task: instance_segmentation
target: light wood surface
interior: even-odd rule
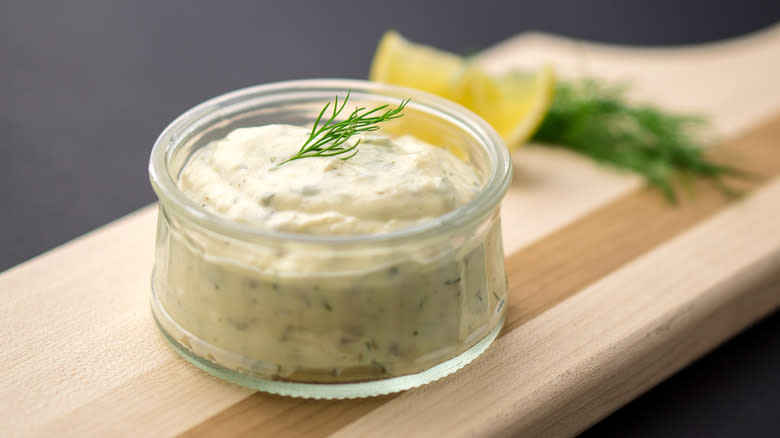
[[[493,347],[473,364],[447,379],[398,395],[354,401],[313,401],[263,395],[231,385],[198,371],[170,350],[156,330],[148,306],[156,213],[153,205],[0,274],[0,356],[12,365],[0,377],[0,431],[11,436],[133,436],[272,434],[282,436],[365,436],[368,432],[385,436],[464,436],[569,435],[585,428],[780,304],[780,227],[776,219],[780,214],[780,97],[780,25],[737,41],[679,49],[632,49],[583,44],[542,35],[526,35],[511,39],[486,52],[479,60],[494,71],[551,59],[564,76],[586,71],[601,77],[631,77],[638,98],[645,97],[670,108],[692,109],[710,114],[718,135],[731,139],[722,152],[758,174],[744,199],[728,203],[711,188],[700,186],[697,198],[675,208],[665,205],[658,194],[642,190],[639,179],[602,168],[564,151],[529,147],[514,154],[515,181],[503,205],[502,217],[511,293],[508,325]]]
[[[550,310],[602,279],[619,272],[632,261],[708,219],[731,203],[714,188],[704,184],[697,187],[697,199],[683,208],[671,209],[649,190],[635,192],[506,257],[509,276],[509,308],[503,336],[508,335],[531,321],[546,320]],[[281,404],[278,397],[257,393],[189,431],[188,436],[208,436],[227,430],[237,433],[263,433],[283,425],[285,436],[309,436],[314,425],[321,434],[337,431],[368,411],[383,411],[385,404],[395,396],[360,403],[303,401]],[[744,190],[753,190],[780,178],[780,154],[771,154],[775,147],[773,139],[780,135],[780,118],[727,145],[740,148],[741,165],[754,169],[756,177]],[[507,424],[508,431],[523,436],[541,425],[559,424],[571,397],[578,394],[564,385],[558,389],[567,392],[557,395],[558,406],[546,406],[548,399],[524,399],[525,406],[540,410],[529,424]],[[591,367],[624,372],[622,376],[612,376],[610,382],[633,376],[638,370],[631,351],[615,359],[586,344],[580,344],[581,349],[570,353],[569,359],[581,359],[578,355],[587,355]],[[524,360],[516,363],[503,361],[503,373],[509,373],[521,383],[511,388],[519,399],[528,394],[527,390],[539,388],[527,383],[545,375],[552,362],[543,361],[530,368]],[[751,311],[766,311],[774,307],[754,295],[753,284],[756,280],[752,277],[743,283],[735,283],[729,293],[756,305]],[[668,336],[680,336],[685,339],[698,335],[716,343],[720,332],[705,330],[689,333],[686,326],[675,326]],[[612,330],[599,317],[622,307],[610,305],[593,314],[592,324],[600,330]],[[669,361],[659,361],[645,371],[657,373],[652,377],[662,376],[668,371]],[[631,384],[637,382],[630,380],[625,386],[619,388],[623,403],[638,393],[631,391]],[[697,265],[675,261],[675,271],[682,276]],[[548,343],[555,349],[569,341],[548,336],[539,342]],[[633,288],[613,291],[632,301]],[[678,361],[690,360],[690,355],[659,351],[671,355]],[[604,402],[615,396],[610,385],[603,394]],[[475,378],[476,383],[493,378],[479,372]],[[585,410],[579,420],[586,421],[595,411]],[[744,312],[738,315],[750,321],[757,314]],[[413,403],[406,406],[413,417],[418,406]],[[754,277],[760,280],[772,273],[770,269]],[[467,391],[463,398],[478,398],[477,394]],[[570,324],[569,314],[556,324]],[[778,298],[780,291],[774,289],[768,296]],[[431,409],[449,421],[443,410]],[[677,311],[670,306],[663,308],[671,315]],[[442,425],[448,436],[457,432]],[[536,348],[521,352],[536,354]],[[563,375],[551,374],[551,378],[560,379]],[[414,391],[399,397],[413,397]],[[303,415],[308,421],[295,421]],[[528,371],[535,371],[537,375],[527,376]],[[587,398],[592,393],[583,393],[579,396]],[[602,400],[586,399],[591,404]],[[567,412],[566,418],[572,416],[577,412]],[[697,350],[691,350],[690,354],[702,354]],[[498,411],[503,406],[492,404]],[[728,305],[722,311],[730,312]],[[669,324],[677,317],[670,317]]]
[[[780,265],[780,232],[776,219],[780,213],[780,180],[776,180],[738,208],[732,208],[646,254],[499,338],[493,348],[458,375],[402,395],[340,430],[335,436],[473,436],[553,436],[575,433],[594,421],[593,410],[609,412],[710,348],[736,330],[780,304],[780,290],[776,282]],[[724,241],[724,234],[737,233],[741,238]],[[750,299],[733,292],[750,290]],[[745,221],[750,220],[750,231],[745,230]]]

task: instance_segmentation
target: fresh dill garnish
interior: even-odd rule
[[[332,102],[327,102],[319,114],[314,123],[309,137],[297,153],[291,157],[279,163],[278,166],[297,159],[312,157],[326,157],[350,154],[339,159],[346,160],[357,154],[357,148],[360,138],[351,145],[344,145],[350,138],[357,134],[379,130],[378,123],[394,119],[403,116],[401,112],[409,102],[409,99],[403,100],[396,108],[389,108],[388,103],[369,110],[363,107],[357,107],[345,120],[335,121],[344,109],[350,96],[350,89],[340,105],[338,96],[335,97],[332,114],[328,120],[320,126],[321,120]]]
[[[675,202],[677,198],[674,186],[675,179],[696,176],[712,179],[725,192],[731,192],[722,182],[722,176],[741,174],[737,169],[712,162],[705,157],[703,148],[696,135],[706,122],[702,117],[673,114],[648,105],[632,104],[625,99],[625,85],[607,85],[595,79],[589,78],[574,82],[558,81],[550,109],[532,140],[573,150],[598,161],[635,172],[643,176],[650,185],[660,189],[669,201]]]

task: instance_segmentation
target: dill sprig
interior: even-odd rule
[[[702,117],[673,114],[648,105],[632,104],[625,101],[625,85],[606,85],[595,79],[590,78],[574,82],[558,81],[552,104],[533,140],[560,147],[571,149],[598,161],[641,174],[650,185],[659,188],[670,202],[675,202],[677,198],[673,183],[679,178],[684,181],[691,176],[710,178],[724,191],[732,193],[722,181],[722,176],[741,174],[737,169],[709,161],[696,135],[706,122]]]
[[[350,96],[349,90],[340,106],[338,97],[336,95],[331,117],[320,127],[321,120],[332,102],[327,102],[319,114],[314,123],[309,137],[297,153],[291,157],[279,163],[278,166],[297,159],[312,157],[326,157],[350,154],[339,159],[346,160],[356,155],[358,151],[357,147],[361,140],[360,138],[351,145],[344,145],[350,138],[357,134],[379,130],[378,123],[394,119],[402,116],[401,112],[411,99],[404,100],[396,108],[389,108],[388,104],[382,105],[369,110],[363,107],[357,107],[345,120],[335,121],[344,109]]]

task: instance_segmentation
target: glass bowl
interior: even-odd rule
[[[506,147],[496,132],[477,116],[458,105],[423,92],[359,80],[300,80],[250,87],[213,98],[181,115],[164,130],[153,147],[149,169],[152,186],[160,199],[151,305],[158,327],[172,347],[193,364],[210,373],[240,385],[278,394],[314,398],[347,398],[377,395],[404,390],[436,380],[461,368],[484,351],[496,337],[504,321],[507,284],[504,267],[499,208],[511,180],[511,163]],[[382,234],[328,236],[276,232],[218,217],[188,198],[177,186],[178,175],[193,152],[237,128],[277,123],[311,125],[326,102],[338,95],[342,100],[349,90],[351,103],[368,107],[410,98],[404,117],[386,123],[382,130],[389,135],[411,134],[445,147],[475,168],[483,186],[474,199],[453,211],[422,224]]]

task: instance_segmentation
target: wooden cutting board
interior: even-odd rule
[[[723,144],[717,154],[755,174],[751,181],[740,183],[747,194],[739,200],[727,199],[711,186],[698,184],[694,197],[673,208],[635,177],[615,172],[564,151],[532,146],[514,153],[515,178],[502,210],[510,294],[507,325],[493,346],[472,364],[450,377],[405,393],[359,400],[315,401],[267,395],[225,383],[190,366],[167,346],[155,327],[148,305],[156,213],[152,205],[0,274],[0,353],[6,369],[0,377],[0,430],[4,436],[80,436],[255,435],[268,436],[548,436],[576,434],[780,305],[780,85],[780,25],[755,35],[715,44],[673,49],[642,49],[602,46],[537,34],[524,34],[486,51],[478,61],[495,71],[552,61],[562,76],[589,74],[610,79],[631,79],[635,98],[650,100],[670,109],[708,113]]]

